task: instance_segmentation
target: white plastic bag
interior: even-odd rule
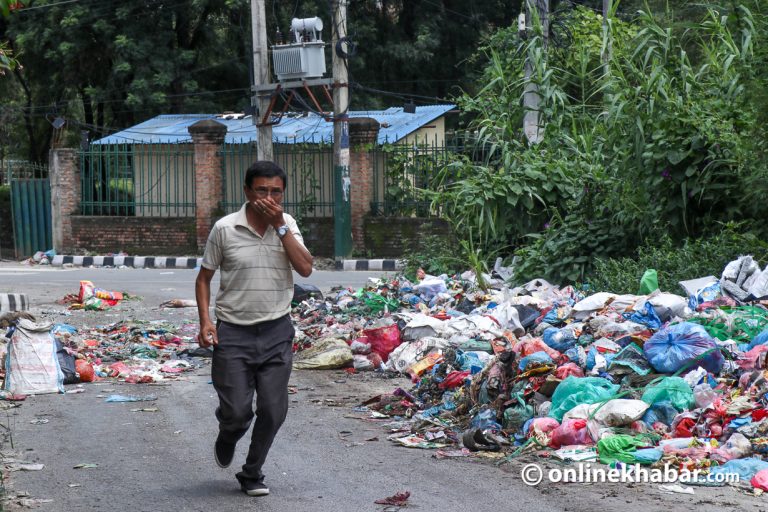
[[[59,365],[57,356],[55,339],[50,332],[52,326],[51,322],[37,323],[22,318],[18,324],[8,344],[8,353],[6,367],[6,380],[5,389],[14,394],[30,394],[63,393],[64,389],[63,385],[64,375]]]

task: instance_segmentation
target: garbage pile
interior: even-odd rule
[[[59,301],[60,304],[68,304],[70,310],[80,310],[101,311],[115,306],[121,301],[125,299],[132,298],[129,294],[117,291],[110,291],[95,287],[91,281],[85,280],[80,281],[79,294],[69,294]]]
[[[359,408],[378,418],[390,418],[391,441],[410,447],[438,449],[438,457],[493,453],[509,458],[526,453],[568,460],[597,460],[606,464],[638,464],[701,471],[701,485],[709,475],[737,474],[742,483],[751,481],[756,489],[768,490],[768,409],[765,402],[768,395],[768,301],[768,275],[747,255],[727,265],[720,279],[711,276],[681,283],[685,296],[659,291],[653,271],[647,273],[637,296],[601,292],[590,295],[572,287],[560,288],[540,279],[512,289],[500,279],[484,276],[491,287],[481,291],[472,272],[456,278],[423,275],[419,281],[375,282],[359,291],[337,290],[324,299],[310,298],[294,308],[298,328],[296,366],[306,368],[352,368],[400,373],[411,378],[415,388],[374,397]]]
[[[4,398],[16,399],[30,394],[65,393],[64,385],[110,378],[137,384],[158,382],[178,378],[179,374],[202,366],[202,358],[211,357],[211,350],[198,348],[195,338],[198,328],[197,324],[188,324],[179,328],[159,322],[131,322],[123,321],[103,327],[78,329],[70,325],[39,321],[27,314],[11,320],[1,351],[7,363],[4,368]]]

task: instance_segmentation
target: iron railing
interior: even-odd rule
[[[20,160],[4,160],[0,166],[0,185],[7,185],[12,178],[17,179],[44,179],[48,178],[48,166],[45,164]]]
[[[81,152],[81,211],[83,215],[186,217],[195,217],[195,189],[194,152],[191,144],[110,144],[106,145],[91,145],[89,149]]]
[[[331,145],[321,144],[302,144],[273,144],[274,161],[285,170],[288,179],[286,192],[283,201],[284,210],[298,219],[309,217],[332,217],[335,193],[333,158],[333,149]],[[243,190],[245,172],[257,158],[256,147],[251,141],[238,144],[226,144],[221,148],[224,197],[222,208],[227,214],[239,209],[245,201]]]

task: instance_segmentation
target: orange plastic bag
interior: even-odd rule
[[[95,373],[94,369],[91,364],[86,361],[82,359],[77,359],[75,362],[75,368],[76,372],[80,375],[80,382],[93,382],[95,379]]]

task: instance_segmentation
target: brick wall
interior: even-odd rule
[[[199,251],[203,251],[209,233],[215,221],[215,217],[220,214],[219,209],[220,202],[223,198],[220,147],[224,140],[227,130],[227,126],[212,120],[205,120],[194,123],[188,129],[194,143],[194,152],[196,211],[196,243]]]
[[[78,213],[81,198],[80,163],[76,149],[51,149],[49,155],[49,176],[51,187],[52,238],[54,249],[59,253],[63,253],[73,246],[73,237],[71,217]]]
[[[130,255],[147,256],[193,256],[199,254],[197,249],[195,220],[191,218],[140,217],[71,216],[72,232],[72,244],[70,254],[96,253],[100,255],[122,251]]]
[[[365,252],[372,257],[379,258],[396,258],[404,256],[409,248],[416,247],[420,238],[426,234],[438,234],[450,238],[451,232],[449,225],[443,220],[430,218],[378,217],[369,216],[365,220]]]
[[[376,142],[380,126],[376,120],[371,118],[352,118],[349,123],[350,151],[351,209],[351,225],[354,250],[359,253],[366,249],[365,238],[365,217],[370,211],[370,204],[373,197],[373,165],[371,153],[366,146]]]
[[[301,230],[305,244],[314,257],[334,257],[334,219],[330,217],[326,218],[308,218],[303,220],[301,224]]]

